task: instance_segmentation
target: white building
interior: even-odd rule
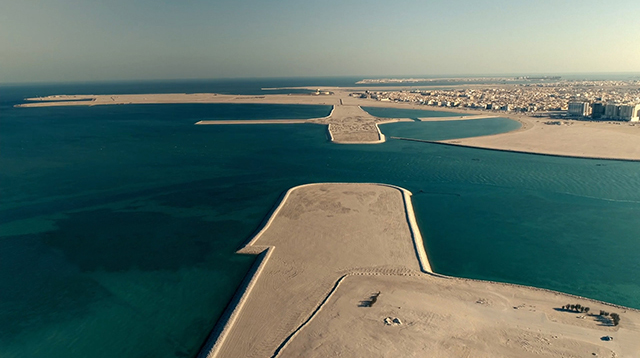
[[[628,105],[623,105],[619,106],[619,118],[620,120],[631,121],[637,121],[639,120],[640,110],[640,104],[626,104]]]

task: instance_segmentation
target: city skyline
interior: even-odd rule
[[[391,3],[376,1],[365,3],[328,1],[320,3],[230,1],[177,3],[142,1],[89,2],[56,0],[36,5],[10,0],[0,15],[0,45],[4,49],[0,55],[0,83],[217,78],[359,76],[363,77],[417,75],[433,76],[527,74],[640,72],[640,47],[637,40],[640,24],[635,15],[640,9],[638,2],[622,0],[604,4],[593,1],[566,1],[561,4],[549,1],[515,4],[505,1],[407,1]]]

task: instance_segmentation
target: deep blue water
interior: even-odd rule
[[[41,87],[0,87],[0,327],[0,357],[193,357],[254,260],[233,252],[251,236],[284,191],[293,186],[311,182],[381,182],[399,185],[412,191],[417,217],[434,270],[443,274],[517,283],[558,290],[640,308],[640,220],[640,163],[552,157],[490,151],[395,140],[378,145],[336,145],[327,141],[325,127],[312,125],[193,126],[199,119],[293,118],[312,117],[327,112],[327,107],[302,106],[188,105],[150,105],[42,108],[12,108],[26,96],[72,93],[73,88],[49,86],[45,92]],[[387,136],[394,131],[412,131],[417,137],[455,138],[462,134],[480,135],[509,130],[512,121],[479,121],[400,123],[381,126]],[[281,83],[249,84],[227,84],[230,93],[258,93],[260,87],[281,87]],[[85,93],[122,93],[121,88],[85,85]],[[124,84],[134,92],[154,92],[154,84]],[[168,92],[197,92],[210,83]]]

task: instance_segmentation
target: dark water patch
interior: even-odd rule
[[[223,220],[212,222],[189,218],[178,218],[160,213],[138,212],[119,212],[103,209],[69,214],[67,218],[57,222],[58,229],[44,234],[43,243],[61,251],[67,260],[84,271],[123,271],[135,269],[144,270],[176,270],[181,267],[197,265],[204,262],[214,252],[216,235],[237,235],[245,232],[242,222],[234,220]]]
[[[37,235],[4,236],[0,242],[0,323],[0,341],[6,343],[23,330],[54,323],[72,316],[78,317],[89,314],[88,304],[107,298],[111,295],[93,279],[83,276],[75,266],[67,262],[62,253],[43,244]]]

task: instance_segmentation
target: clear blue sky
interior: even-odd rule
[[[0,82],[69,81],[243,77],[318,76],[456,75],[469,74],[601,72],[640,72],[640,0],[593,0],[446,0],[421,1],[281,0],[173,0],[1,0],[0,5]]]

